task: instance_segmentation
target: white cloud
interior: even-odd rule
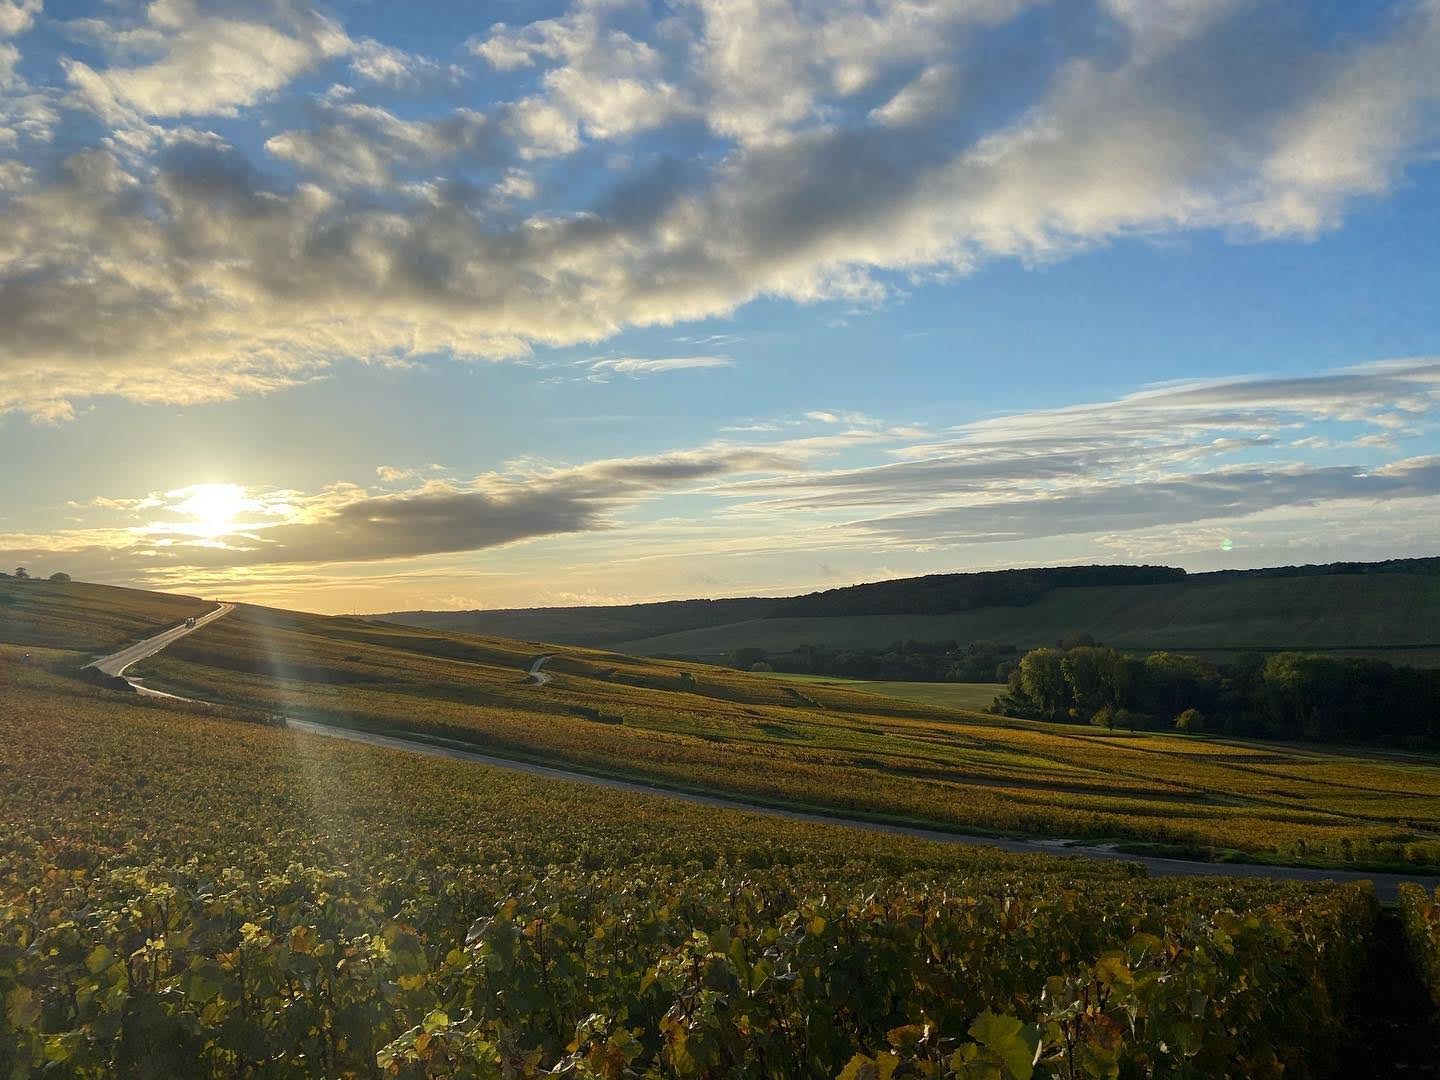
[[[920,531],[915,522],[959,521],[973,507],[996,507],[1014,501],[1038,507],[1066,492],[1094,491],[1118,499],[1126,485],[1156,485],[1179,501],[1204,493],[1216,497],[1232,476],[1246,477],[1255,497],[1298,495],[1300,483],[1340,491],[1335,471],[1363,478],[1346,490],[1362,491],[1366,470],[1348,465],[1314,467],[1314,478],[1281,484],[1268,478],[1302,467],[1294,457],[1276,459],[1279,433],[1295,433],[1288,446],[1306,452],[1389,449],[1398,444],[1385,419],[1398,406],[1414,419],[1440,414],[1440,359],[1417,358],[1291,378],[1243,378],[1182,383],[1140,391],[1117,400],[1000,416],[965,424],[939,440],[907,438],[888,452],[896,461],[888,464],[732,482],[723,489],[733,498],[758,499],[765,510],[823,511],[851,507],[914,508],[907,528]],[[1364,434],[1342,440],[1314,433],[1321,424],[1358,426]],[[993,523],[979,531],[990,536],[1001,511],[992,508],[974,518]],[[841,415],[817,411],[806,415],[821,423],[839,424]],[[1263,465],[1227,464],[1237,455],[1263,459]],[[1198,486],[1192,480],[1208,469],[1212,480]],[[1143,499],[1137,499],[1135,513],[1147,514]]]
[[[33,26],[36,16],[41,12],[43,4],[42,0],[0,0],[0,38],[19,36]]]
[[[578,123],[573,115],[539,97],[529,97],[513,104],[507,111],[506,127],[522,144],[521,155],[526,158],[539,158],[565,155],[579,148],[581,144]]]
[[[1322,91],[1279,124],[1272,149],[1260,172],[1265,186],[1255,214],[1255,224],[1269,232],[1313,231],[1336,222],[1344,197],[1380,194],[1390,189],[1396,163],[1404,160],[1407,148],[1422,135],[1425,117],[1440,97],[1440,4],[1420,5],[1417,15],[1405,21],[1388,40],[1355,53],[1328,79]]]
[[[906,65],[935,65],[954,51],[957,34],[1007,19],[1029,5],[1025,0],[983,0],[967,4],[936,0],[891,3],[852,0],[696,0],[702,25],[692,58],[705,83],[707,121],[715,131],[749,144],[783,140],[798,126],[815,121],[831,98],[845,99],[868,89],[881,74]]]
[[[406,121],[379,107],[360,103],[344,103],[325,107],[313,129],[288,131],[270,138],[264,146],[268,152],[343,187],[386,187],[396,171],[429,170],[459,160],[485,163],[495,157],[490,121],[484,114],[461,108],[437,120]]]
[[[470,50],[501,72],[548,62],[552,65],[542,79],[543,92],[514,103],[511,110],[511,128],[525,143],[525,157],[545,157],[572,153],[582,145],[581,134],[593,139],[610,140],[653,128],[692,110],[680,89],[663,77],[664,57],[655,47],[603,22],[603,9],[583,4],[563,18],[542,20],[517,29],[498,23],[486,38],[471,40]]]
[[[117,120],[130,111],[146,117],[225,115],[262,100],[323,59],[345,55],[353,46],[339,26],[315,12],[282,2],[256,6],[246,18],[210,14],[194,0],[156,0],[147,7],[147,39],[159,42],[159,55],[150,63],[127,67],[113,66],[98,70],[72,59],[65,66],[78,99],[104,117]],[[101,37],[117,49],[129,48],[135,39],[122,29]]]
[[[871,111],[871,118],[880,123],[899,126],[921,122],[948,108],[953,108],[957,92],[958,71],[950,64],[935,64],[925,68],[917,78],[907,84],[884,104]]]
[[[433,59],[397,48],[371,38],[366,38],[354,43],[350,56],[350,69],[363,80],[391,89],[406,90],[415,89],[428,82],[438,80],[455,81],[462,74],[453,66],[447,69]]]
[[[686,356],[682,357],[601,359],[590,364],[590,371],[601,375],[616,374],[632,376],[645,376],[680,370],[709,369],[734,366],[733,359],[723,356]]]
[[[1021,13],[1046,28],[1057,14],[1019,1],[690,0],[645,35],[627,6],[579,1],[562,17],[519,28],[495,27],[473,49],[525,85],[485,114],[456,110],[412,119],[359,93],[307,103],[309,126],[289,124],[265,145],[303,174],[286,181],[208,133],[174,126],[169,118],[261,104],[301,73],[343,54],[397,76],[412,61],[378,43],[354,48],[343,30],[295,2],[215,7],[161,0],[135,25],[79,27],[113,59],[109,68],[70,62],[71,91],[112,122],[112,132],[65,165],[27,171],[0,209],[0,407],[62,418],[83,398],[117,394],[138,401],[213,401],[318,377],[339,361],[519,357],[540,346],[599,342],[627,326],[665,325],[728,313],[752,299],[883,301],[895,275],[953,276],[1002,258],[1054,260],[1123,238],[1211,228],[1255,236],[1305,236],[1340,220],[1351,198],[1385,192],[1433,140],[1440,65],[1440,5],[1400,5],[1365,33],[1328,42],[1294,32],[1264,4],[1165,2],[1160,8],[1114,0],[1104,49],[1055,21],[1058,58],[990,53],[988,33]],[[651,153],[641,140],[592,170],[580,195],[565,155],[667,124],[687,139],[674,154]],[[0,147],[43,140],[54,125],[43,94],[25,94],[26,116],[12,118],[12,93],[0,95]],[[1403,410],[1374,424],[1404,427]]]

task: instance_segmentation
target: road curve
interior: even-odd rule
[[[1038,854],[1140,864],[1154,876],[1213,876],[1310,881],[1371,881],[1380,900],[1395,900],[1400,882],[1413,881],[1433,891],[1440,883],[1439,877],[1238,863],[1212,863],[1124,854],[1110,849],[1067,844],[1063,842],[980,836],[760,805],[735,798],[681,791],[640,782],[600,776],[486,754],[454,741],[415,736],[387,735],[289,718],[285,724],[291,730],[414,753],[482,764],[555,780],[583,783],[615,790],[670,797],[693,804],[761,814],[802,822],[839,826],[953,844],[998,849],[1017,854]]]
[[[527,672],[527,680],[538,686],[542,686],[550,682],[552,678],[550,674],[541,670],[546,662],[553,658],[553,654],[545,654],[536,658]]]
[[[181,624],[114,653],[91,662],[85,667],[96,669],[104,675],[123,678],[125,672],[130,666],[159,652],[178,639],[234,611],[235,604],[220,603],[215,610],[197,618],[193,626]],[[137,692],[157,697],[174,697],[158,691],[148,690],[135,681],[126,679]]]

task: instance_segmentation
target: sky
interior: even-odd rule
[[[527,0],[307,3],[302,0],[0,1],[0,567],[328,612],[612,603],[701,596],[778,595],[920,573],[1095,562],[1163,563],[1193,570],[1440,554],[1440,0]]]

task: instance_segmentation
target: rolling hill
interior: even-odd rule
[[[1249,1063],[1282,1047],[1296,1075],[1370,1075],[1332,1061],[1427,1062],[1428,989],[1413,972],[1435,951],[1430,905],[1440,859],[1440,777],[1426,755],[1259,744],[1028,722],[760,673],[237,605],[137,665],[147,683],[185,696],[152,698],[74,677],[94,654],[211,608],[202,601],[79,584],[0,581],[0,996],[0,1061],[13,1076],[493,1077],[750,1075],[851,1077],[933,1075],[929,1030],[947,1031],[948,1076],[1073,1077],[1064,1028],[1100,987],[1128,995],[1103,1016],[1097,1051],[1137,1076],[1166,1054],[1195,1075],[1256,1075]],[[699,1036],[734,1050],[734,1068],[693,1069]],[[688,1044],[675,1036],[693,1012],[705,1025]],[[744,1010],[695,1005],[724,990]],[[1382,885],[1405,915],[1380,914]],[[1173,1031],[1186,1031],[1185,1060],[1171,1054]],[[526,676],[544,655],[549,682]]]
[[[1127,650],[1164,649],[1206,654],[1297,649],[1373,656],[1420,666],[1440,666],[1440,558],[1192,574],[1165,567],[1088,567],[899,579],[791,598],[702,601],[608,607],[449,612],[399,612],[379,617],[408,625],[472,633],[509,634],[523,628],[524,637],[609,648],[633,654],[720,660],[741,647],[780,652],[811,644],[839,648],[880,647],[901,639],[966,642],[988,640],[1032,648],[1079,632]]]
[[[331,617],[242,605],[135,666],[149,688],[192,701],[219,704],[225,716],[277,724],[278,718],[421,743],[469,748],[493,757],[767,805],[960,832],[1107,841],[1197,853],[1242,852],[1253,859],[1378,865],[1440,865],[1440,783],[1428,756],[1188,738],[986,716],[940,699],[903,700],[850,685],[803,682],[690,662],[639,658],[580,647],[444,633],[348,617]],[[106,613],[122,613],[143,633],[194,611],[195,601],[83,585],[0,582],[0,595],[34,613],[29,620],[0,620],[0,677],[79,702],[134,702],[134,695],[90,689],[70,677],[97,652],[91,624]],[[526,676],[538,656],[548,656],[545,682]]]

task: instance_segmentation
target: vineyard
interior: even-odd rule
[[[683,788],[725,792],[760,803],[807,807],[960,830],[1108,841],[1210,857],[1235,852],[1272,861],[1421,869],[1440,866],[1440,774],[1426,758],[1124,733],[993,718],[931,702],[898,700],[845,687],[790,681],[706,666],[638,659],[574,648],[561,648],[547,666],[549,685],[528,685],[521,673],[546,645],[441,634],[368,622],[241,608],[137,668],[157,688],[323,723],[460,740],[492,753]]]
[[[216,606],[195,598],[84,583],[54,583],[46,581],[0,578],[0,641],[39,649],[111,651],[181,622],[185,618],[211,611]]]
[[[1414,883],[1403,883],[1400,888],[1400,913],[1410,951],[1427,986],[1436,1009],[1440,1011],[1440,888],[1431,895]]]
[[[1147,880],[1120,866],[1025,858],[752,817],[320,739],[170,705],[130,702],[17,663],[0,651],[0,809],[0,1076],[786,1077],[1324,1076],[1336,1060],[1375,910],[1369,888],[1205,879]]]

